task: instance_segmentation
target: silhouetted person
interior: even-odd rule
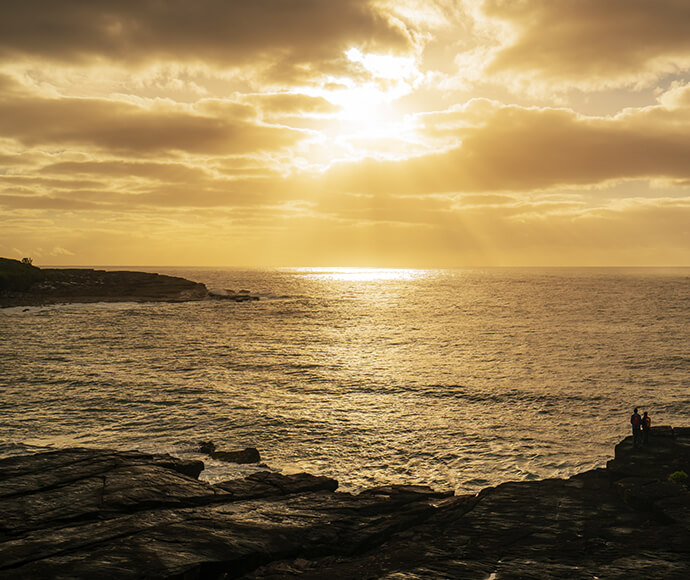
[[[632,426],[633,442],[633,447],[636,448],[641,445],[641,427],[642,421],[637,408],[635,408],[630,420]]]
[[[649,417],[647,412],[644,412],[642,419],[643,442],[646,446],[649,442],[649,437],[651,429],[651,418]]]

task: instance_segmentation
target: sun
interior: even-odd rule
[[[314,168],[326,169],[335,162],[372,158],[391,160],[401,159],[417,153],[423,145],[418,134],[419,122],[413,111],[405,109],[400,100],[415,91],[426,79],[420,71],[416,57],[385,54],[366,53],[358,48],[350,48],[342,54],[348,63],[347,73],[339,76],[325,76],[317,86],[295,88],[293,92],[323,99],[334,105],[334,110],[317,116],[321,125],[314,129],[302,159],[304,163]]]
[[[382,130],[391,120],[390,110],[394,102],[412,91],[421,74],[416,68],[414,58],[366,53],[356,48],[351,48],[344,54],[349,61],[363,70],[369,77],[364,81],[352,80],[343,90],[335,91],[331,96],[332,102],[339,105],[342,110],[341,117],[347,121],[366,123],[370,130]]]
[[[338,137],[350,137],[377,139],[393,137],[400,133],[400,125],[403,121],[404,113],[396,109],[395,102],[413,91],[421,81],[423,76],[418,69],[415,58],[395,55],[366,53],[357,48],[351,48],[343,53],[353,68],[353,74],[349,76],[330,77],[323,87],[317,90],[307,91],[316,96],[322,97],[338,107],[335,117],[339,124]]]

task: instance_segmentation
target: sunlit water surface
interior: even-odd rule
[[[269,467],[285,472],[304,471],[336,477],[345,491],[389,483],[422,484],[465,492],[504,481],[565,476],[605,463],[617,441],[629,431],[628,419],[633,405],[649,411],[656,424],[689,424],[690,269],[639,269],[468,270],[442,271],[351,269],[301,269],[266,271],[148,268],[153,271],[187,277],[217,289],[249,290],[262,296],[258,303],[206,302],[175,304],[98,304],[0,310],[0,456],[67,446],[93,446],[154,451],[201,458],[194,450],[199,440],[212,440],[223,449],[257,446]],[[206,479],[218,480],[251,470],[207,460]]]

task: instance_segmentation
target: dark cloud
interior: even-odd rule
[[[31,162],[21,155],[12,155],[4,154],[0,153],[0,168],[5,168],[11,166],[15,166],[26,165]]]
[[[283,127],[273,127],[246,120],[243,114],[240,118],[195,114],[184,111],[160,108],[146,108],[124,102],[100,99],[23,97],[19,98],[4,98],[0,97],[0,134],[18,141],[27,146],[48,145],[73,145],[125,153],[151,155],[174,151],[207,154],[243,154],[267,150],[274,150],[293,145],[303,137],[303,133]]]
[[[517,38],[498,52],[490,67],[491,71],[516,71],[540,77],[546,81],[572,81],[583,84],[600,84],[633,83],[688,66],[690,62],[690,3],[686,0],[525,0],[518,1],[495,0],[484,0],[482,10],[487,17],[507,22],[516,30]]]
[[[376,10],[369,0],[178,0],[45,0],[0,3],[0,58],[8,60],[26,57],[73,63],[114,62],[132,64],[161,60],[201,62],[221,68],[231,68],[249,63],[302,63],[333,60],[352,44],[387,50],[405,48],[408,43],[407,35]]]

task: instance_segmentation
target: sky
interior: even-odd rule
[[[439,268],[501,266],[690,266],[690,2],[684,0],[125,0],[26,0],[0,3],[0,256],[31,257],[37,265],[324,266]]]

